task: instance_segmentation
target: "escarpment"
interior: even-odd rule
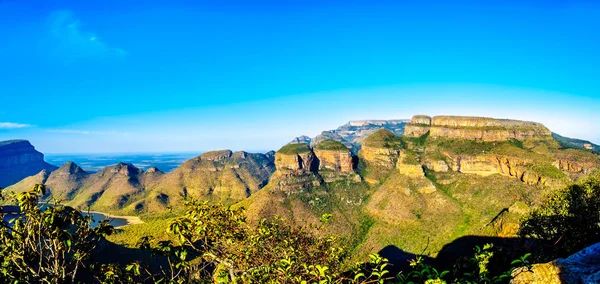
[[[331,140],[324,140],[316,145],[313,150],[319,161],[319,173],[327,183],[336,180],[349,178],[356,182],[361,182],[361,177],[354,172],[355,164],[355,160],[350,150],[343,144],[337,141]]]
[[[276,171],[275,176],[277,179],[277,187],[281,190],[291,192],[315,186],[320,186],[323,182],[322,178],[318,175],[319,163],[316,156],[307,143],[299,143],[295,144],[288,144],[275,153],[275,161]]]
[[[369,164],[382,167],[388,169],[393,169],[396,164],[400,153],[401,145],[399,138],[389,131],[385,129],[381,129],[369,136],[363,141],[361,149],[359,152],[359,157]]]
[[[45,170],[49,172],[57,168],[56,166],[49,164],[44,161],[44,155],[36,150],[27,140],[11,140],[7,141],[0,141],[0,188],[14,184],[25,178],[39,173],[40,171]]]
[[[430,137],[435,138],[440,137],[450,139],[459,139],[478,140],[487,142],[502,141],[507,141],[511,139],[521,140],[532,139],[551,139],[551,131],[539,123],[515,120],[486,118],[482,117],[440,116],[436,116],[432,118],[423,115],[413,116],[410,122],[406,126],[405,131],[405,135],[409,137],[419,137],[429,132]]]

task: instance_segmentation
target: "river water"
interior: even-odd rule
[[[128,225],[129,223],[127,219],[118,217],[109,217],[105,214],[100,212],[82,212],[83,215],[88,215],[92,216],[93,222],[92,220],[91,227],[93,228],[97,227],[101,221],[105,220],[106,219],[110,219],[109,224],[115,227],[118,227]],[[16,215],[11,214],[4,216],[4,222],[5,220],[6,224],[10,224],[9,221],[14,218],[18,217],[20,215]]]
[[[83,212],[84,215],[88,215],[92,216],[93,221],[92,222],[91,227],[94,228],[98,226],[101,221],[108,219],[110,220],[108,223],[114,227],[118,227],[126,225],[128,225],[128,223],[127,219],[118,217],[108,217],[104,214],[99,212],[94,212],[86,213],[88,212]]]

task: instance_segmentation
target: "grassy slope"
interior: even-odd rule
[[[311,151],[309,145],[306,143],[296,143],[294,144],[288,144],[279,149],[277,152],[283,154],[290,155],[295,154],[306,153]]]
[[[340,142],[332,140],[323,140],[325,141],[320,142],[314,147],[315,149],[324,150],[333,150],[348,151],[348,149],[345,145]]]

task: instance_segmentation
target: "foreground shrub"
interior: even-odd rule
[[[0,282],[7,283],[57,283],[74,282],[82,276],[90,274],[90,256],[106,235],[111,233],[113,229],[106,221],[100,222],[95,228],[91,228],[92,217],[82,215],[80,211],[56,203],[49,205],[43,210],[38,202],[38,196],[45,193],[45,187],[37,184],[32,191],[23,193],[17,195],[3,196],[9,203],[18,204],[22,213],[8,222],[1,222],[0,231]]]
[[[566,257],[588,246],[600,241],[600,172],[585,178],[579,182],[570,186],[564,190],[551,195],[547,201],[537,209],[531,212],[529,216],[522,222],[519,232],[519,236],[539,240],[536,245],[536,260],[542,262],[549,261],[559,257]]]

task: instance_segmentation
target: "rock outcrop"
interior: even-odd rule
[[[551,132],[541,124],[533,122],[503,119],[498,119],[479,117],[447,116],[437,116],[429,119],[425,116],[419,115],[414,117],[406,126],[405,131],[405,135],[409,137],[419,137],[429,132],[430,137],[434,138],[461,139],[476,140],[488,142],[497,141],[507,141],[511,139],[521,140],[534,139],[551,139]]]
[[[323,182],[322,178],[318,175],[319,165],[318,159],[312,149],[305,143],[297,143],[295,144],[288,144],[276,152],[275,157],[275,163],[276,169],[275,176],[277,179],[277,185],[279,189],[288,192],[292,192],[316,186],[320,186]]]
[[[515,178],[529,185],[561,185],[565,180],[566,176],[558,169],[549,164],[511,156],[492,154],[482,154],[484,155],[462,156],[453,156],[449,155],[447,159],[450,169],[457,172],[469,174],[476,174],[482,176],[486,176],[495,174],[499,174],[508,177]],[[442,171],[448,171],[443,166],[436,168]],[[430,169],[437,171],[435,166]]]
[[[391,132],[385,129],[380,129],[368,137],[363,141],[361,149],[358,156],[371,165],[379,166],[388,169],[392,169],[395,167],[398,160],[401,148],[401,144],[398,137]]]
[[[325,140],[316,145],[313,150],[319,161],[319,170],[330,170],[335,172],[348,173],[352,173],[354,168],[353,163],[353,159],[352,154],[346,146],[339,142],[331,140]]]
[[[44,161],[44,155],[36,150],[30,143],[29,141],[23,140],[10,140],[8,141],[0,141],[0,188],[5,187],[18,182],[26,177],[38,174],[40,171],[44,170],[51,171],[57,168],[56,166],[49,164]]]
[[[548,263],[538,264],[534,264],[531,271],[524,267],[517,269],[512,273],[514,277],[511,282],[513,284],[567,284],[593,283],[600,283],[600,243],[596,243],[572,255],[565,259],[560,258]]]
[[[316,145],[313,150],[319,161],[319,173],[326,182],[330,182],[342,179],[351,180],[355,182],[361,182],[361,177],[354,172],[355,162],[354,157],[348,148],[343,144],[337,141],[331,140],[325,140]]]
[[[406,175],[410,177],[425,177],[422,165],[419,162],[417,158],[415,153],[409,150],[402,150],[396,165],[396,169],[397,168],[401,174]]]

